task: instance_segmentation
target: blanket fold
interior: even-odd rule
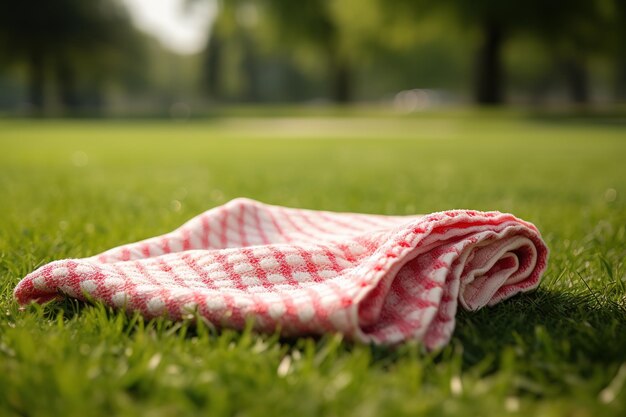
[[[447,344],[453,332],[457,307],[476,310],[537,287],[546,266],[548,251],[536,227],[507,213],[454,210],[422,216],[388,216],[329,212],[279,207],[239,198],[195,217],[171,233],[115,248],[90,258],[61,260],[50,263],[29,274],[17,286],[14,294],[20,304],[49,301],[63,294],[80,299],[95,299],[121,309],[140,312],[147,318],[165,315],[177,320],[192,314],[199,314],[217,326],[242,328],[250,317],[259,331],[273,332],[277,327],[285,335],[320,334],[328,332],[340,332],[355,340],[368,343],[392,344],[415,338],[431,350]]]

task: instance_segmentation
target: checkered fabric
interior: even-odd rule
[[[43,302],[59,297],[61,293],[80,299],[95,299],[117,308],[139,312],[147,318],[165,315],[177,320],[196,313],[216,325],[241,329],[250,317],[259,331],[274,332],[277,328],[285,335],[320,334],[328,332],[340,332],[355,340],[368,343],[392,344],[415,338],[431,349],[446,345],[452,335],[458,304],[468,310],[476,310],[537,287],[546,265],[548,251],[535,226],[508,214],[462,210],[445,211],[424,216],[387,216],[329,212],[287,208],[263,204],[249,199],[236,199],[195,217],[171,233],[115,248],[90,258],[55,261],[32,272],[18,284],[14,294],[20,303]]]

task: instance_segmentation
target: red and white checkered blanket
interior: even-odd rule
[[[278,328],[285,335],[318,334],[338,331],[357,341],[390,344],[415,338],[431,349],[447,344],[453,331],[458,303],[467,310],[476,310],[537,287],[546,265],[548,251],[535,226],[508,214],[462,210],[445,211],[424,216],[385,216],[305,210],[268,205],[248,199],[237,199],[195,217],[171,233],[115,248],[90,258],[55,261],[32,272],[18,284],[14,294],[20,303],[43,302],[56,298],[62,293],[80,299],[95,299],[117,308],[140,312],[147,318],[166,315],[176,320],[196,313],[218,326],[242,328],[250,317],[258,330],[272,332]]]

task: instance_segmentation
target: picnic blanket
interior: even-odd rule
[[[426,348],[434,349],[448,344],[454,328],[457,309],[476,310],[537,287],[546,266],[548,250],[535,226],[510,214],[464,210],[454,210],[414,216],[390,216],[306,210],[264,204],[253,200],[238,198],[197,216],[170,233],[114,248],[89,258],[60,260],[44,265],[28,275],[17,286],[14,293],[19,303],[45,302],[65,295],[83,300],[99,300],[108,305],[129,311],[138,311],[148,319],[164,315],[174,319],[199,316],[217,326],[242,329],[250,319],[256,330],[293,336],[339,332],[356,341],[378,344],[394,344],[410,339],[419,340]]]

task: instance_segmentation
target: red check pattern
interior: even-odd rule
[[[14,294],[20,303],[43,302],[57,298],[62,293],[81,299],[97,299],[117,308],[140,312],[148,318],[164,315],[177,319],[196,313],[218,326],[241,328],[251,316],[258,330],[272,332],[278,327],[286,335],[317,334],[339,331],[360,342],[391,344],[415,338],[431,349],[446,345],[453,331],[457,306],[473,311],[536,287],[546,266],[548,251],[535,226],[509,214],[463,210],[446,211],[423,216],[386,216],[316,211],[273,206],[247,199],[237,199],[199,215],[171,233],[115,248],[90,258],[55,261],[32,272],[18,284]]]

